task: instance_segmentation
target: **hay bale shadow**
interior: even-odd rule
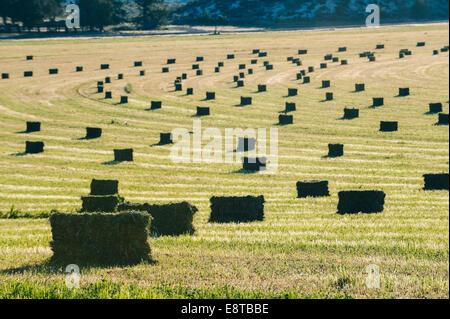
[[[111,166],[118,165],[123,162],[121,161],[117,161],[113,160],[111,161],[107,161],[102,163],[102,165],[106,165]]]
[[[14,153],[10,154],[10,156],[19,157],[25,156],[29,154],[25,152],[20,152],[18,153]]]
[[[246,170],[242,168],[238,170],[232,172],[232,174],[239,174],[250,175],[255,174],[261,171],[264,171],[264,169],[260,169],[259,171],[247,170]]]

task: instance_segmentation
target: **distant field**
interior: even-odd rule
[[[111,178],[120,180],[120,194],[130,201],[162,203],[188,201],[199,208],[194,223],[197,230],[194,236],[151,238],[151,245],[156,264],[122,268],[82,268],[82,287],[77,290],[67,290],[63,270],[49,267],[51,231],[47,218],[0,219],[0,298],[247,298],[449,298],[449,191],[423,192],[423,174],[449,172],[449,126],[436,126],[437,115],[426,114],[429,102],[443,102],[445,114],[449,112],[449,55],[445,52],[433,57],[432,51],[448,44],[449,26],[444,25],[389,27],[375,30],[355,29],[207,36],[66,40],[0,41],[0,73],[9,73],[11,78],[0,82],[0,213],[6,217],[13,206],[19,215],[45,216],[53,209],[63,212],[73,212],[81,208],[80,196],[88,194],[91,178]],[[293,125],[279,126],[279,169],[276,175],[239,174],[240,164],[174,164],[169,160],[170,146],[151,146],[159,141],[159,133],[182,127],[191,130],[196,106],[211,106],[212,115],[202,119],[202,127],[233,128],[274,128],[286,101],[297,102]],[[265,222],[241,224],[208,224],[210,196],[265,195]],[[381,214],[345,216],[337,215],[337,192],[354,189],[381,189],[387,193],[385,209]],[[329,180],[332,197],[296,199],[296,181],[312,179]],[[253,75],[246,75],[245,88],[236,88],[232,81],[240,63],[250,64],[252,48],[268,51],[268,58],[260,58]],[[135,148],[135,162],[107,165],[113,158],[113,148]],[[380,267],[381,289],[367,289],[365,268],[372,263]],[[187,97],[184,92],[173,92],[173,79],[184,72],[189,73],[183,88],[193,87],[196,94]],[[27,140],[45,141],[45,153],[21,156]],[[114,93],[111,101],[96,92],[96,82],[110,75],[113,83],[104,85]],[[345,157],[325,158],[328,143],[345,143]],[[348,60],[348,66],[330,62],[327,69],[319,70],[319,65],[327,52]],[[103,127],[104,136],[96,140],[81,140],[87,126]],[[316,67],[309,85],[295,79],[296,72],[309,66]],[[23,135],[25,121],[42,121],[42,132]],[[379,133],[379,122],[399,121],[399,132]],[[360,119],[341,120],[344,107],[360,108]],[[298,67],[285,60],[289,56],[297,56],[298,49],[309,49],[309,55],[300,56],[304,66]],[[205,75],[197,77],[191,68],[196,56],[205,56],[205,61],[200,63]],[[357,53],[369,50],[376,51],[376,63],[360,58]],[[164,101],[162,110],[148,111],[151,99]],[[132,89],[127,105],[117,105],[127,86]],[[253,96],[253,105],[239,108],[240,96]],[[371,109],[372,97],[385,97],[385,106]],[[170,73],[160,73],[168,58],[177,58],[177,64],[170,66]],[[411,97],[396,97],[399,87],[411,87]],[[285,98],[289,87],[299,87],[298,97]],[[397,51],[408,47],[414,53],[400,60]],[[204,101],[205,91],[216,91],[216,101]],[[354,83],[366,83],[366,92],[354,93]],[[268,93],[255,93],[259,83],[268,85]],[[266,71],[262,64],[266,59],[274,64],[274,71]],[[334,91],[335,101],[323,102],[327,91]],[[322,80],[331,80],[331,89],[320,89]],[[220,73],[213,73],[218,61],[226,62]],[[100,63],[109,63],[112,69],[99,71]],[[143,60],[143,68],[133,68],[133,61]],[[49,68],[59,68],[59,75],[48,75]],[[23,78],[23,71],[34,71],[33,78]],[[348,46],[348,52],[336,53],[340,46]],[[84,66],[84,73],[75,73],[76,65]],[[385,43],[385,50],[375,50],[377,43]],[[225,60],[228,53],[236,54],[236,60]],[[416,48],[417,41],[426,41],[426,47]],[[25,55],[34,55],[34,61],[25,61]],[[124,80],[116,80],[118,72],[124,74]],[[146,69],[146,77],[138,76],[141,69]]]

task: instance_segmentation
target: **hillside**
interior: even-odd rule
[[[365,0],[319,0],[315,1],[309,0],[281,0],[277,1],[263,0],[193,0],[177,10],[172,16],[173,22],[183,24],[222,24],[268,26],[293,26],[346,25],[359,25],[364,24],[367,15],[365,11],[367,5],[374,2]],[[449,1],[444,0],[379,0],[378,3],[381,9],[381,23],[440,20],[448,20]]]

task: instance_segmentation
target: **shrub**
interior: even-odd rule
[[[151,215],[140,212],[128,212],[130,213],[112,214],[105,214],[101,213],[91,214],[69,214],[55,213],[50,215],[50,221],[52,232],[52,240],[50,245],[53,252],[52,261],[68,264],[102,264],[111,265],[136,264],[142,261],[151,261],[151,250],[148,241],[149,230],[151,222]]]
[[[196,207],[186,202],[178,203],[173,203],[165,205],[156,205],[132,203],[127,202],[122,204],[118,208],[119,211],[126,211],[130,210],[148,212],[152,217],[152,221],[150,229],[151,234],[165,236],[163,235],[173,236],[185,234],[194,234],[195,230],[193,223],[194,214],[199,210]]]
[[[213,197],[210,199],[211,207],[211,213],[209,221],[212,222],[224,223],[229,222],[239,222],[264,221],[264,203],[265,201],[264,196],[252,197],[254,196],[248,196],[246,197]]]

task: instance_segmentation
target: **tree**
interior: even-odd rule
[[[136,4],[139,10],[139,14],[136,20],[137,25],[142,29],[153,29],[167,23],[167,19],[168,11],[166,6],[163,0],[135,0]]]
[[[92,30],[96,28],[103,30],[105,26],[106,26],[121,22],[122,16],[123,16],[122,3],[120,0],[78,0],[77,3],[80,8],[80,14],[81,26],[88,27]]]

